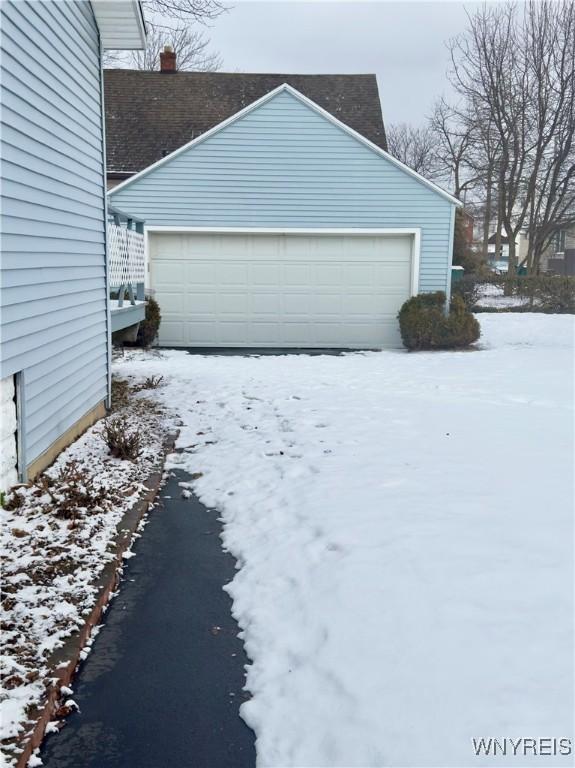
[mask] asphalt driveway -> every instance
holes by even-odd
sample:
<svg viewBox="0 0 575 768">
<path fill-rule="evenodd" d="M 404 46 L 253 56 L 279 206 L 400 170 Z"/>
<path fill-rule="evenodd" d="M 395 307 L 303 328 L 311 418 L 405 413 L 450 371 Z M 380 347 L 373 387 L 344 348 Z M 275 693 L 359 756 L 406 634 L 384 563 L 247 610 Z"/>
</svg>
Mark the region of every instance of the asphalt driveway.
<svg viewBox="0 0 575 768">
<path fill-rule="evenodd" d="M 195 498 L 183 499 L 178 482 L 188 477 L 181 472 L 167 482 L 161 495 L 161 505 L 152 512 L 144 534 L 133 547 L 138 556 L 129 559 L 120 593 L 112 603 L 104 625 L 76 681 L 73 695 L 81 710 L 69 718 L 62 732 L 48 739 L 40 756 L 48 768 L 162 768 L 169 765 L 193 768 L 251 768 L 255 763 L 254 734 L 239 717 L 238 710 L 243 699 L 244 667 L 247 661 L 231 611 L 231 600 L 222 588 L 235 574 L 235 559 L 222 551 L 217 511 L 205 509 Z"/>
</svg>

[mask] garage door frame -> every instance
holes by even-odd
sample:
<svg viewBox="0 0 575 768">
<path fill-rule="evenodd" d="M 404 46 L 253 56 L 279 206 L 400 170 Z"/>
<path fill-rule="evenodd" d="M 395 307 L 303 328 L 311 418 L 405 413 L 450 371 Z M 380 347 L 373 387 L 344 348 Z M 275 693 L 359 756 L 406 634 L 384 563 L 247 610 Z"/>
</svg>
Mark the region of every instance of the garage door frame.
<svg viewBox="0 0 575 768">
<path fill-rule="evenodd" d="M 333 228 L 257 227 L 237 227 L 157 226 L 151 225 L 145 228 L 145 239 L 146 287 L 151 287 L 150 235 L 160 234 L 173 235 L 181 234 L 226 235 L 252 235 L 321 236 L 384 237 L 409 237 L 411 249 L 410 278 L 409 296 L 417 295 L 419 291 L 419 277 L 421 229 L 413 227 L 395 228 Z"/>
<path fill-rule="evenodd" d="M 155 226 L 145 226 L 145 263 L 146 287 L 149 288 L 150 265 L 149 258 L 149 235 L 158 233 L 189 234 L 241 234 L 268 235 L 272 234 L 299 235 L 319 235 L 334 236 L 338 235 L 355 236 L 392 236 L 396 235 L 412 237 L 412 253 L 410 291 L 410 296 L 418 295 L 419 289 L 419 281 L 421 234 L 421 228 L 295 228 L 281 227 L 277 228 L 247 227 L 231 227 Z"/>
</svg>

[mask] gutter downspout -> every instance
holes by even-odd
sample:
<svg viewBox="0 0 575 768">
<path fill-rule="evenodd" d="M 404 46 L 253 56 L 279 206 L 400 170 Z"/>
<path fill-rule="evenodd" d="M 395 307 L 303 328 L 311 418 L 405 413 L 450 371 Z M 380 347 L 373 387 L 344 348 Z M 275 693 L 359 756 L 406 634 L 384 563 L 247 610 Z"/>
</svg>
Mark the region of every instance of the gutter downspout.
<svg viewBox="0 0 575 768">
<path fill-rule="evenodd" d="M 106 180 L 107 178 L 106 151 L 105 113 L 102 50 L 101 37 L 99 33 L 99 55 L 100 77 L 100 102 L 101 116 L 102 146 L 102 180 L 104 228 L 105 263 L 106 319 L 107 368 L 107 385 L 106 408 L 111 409 L 112 338 L 111 310 L 110 287 L 110 272 L 109 255 L 108 232 L 108 216 Z"/>
</svg>

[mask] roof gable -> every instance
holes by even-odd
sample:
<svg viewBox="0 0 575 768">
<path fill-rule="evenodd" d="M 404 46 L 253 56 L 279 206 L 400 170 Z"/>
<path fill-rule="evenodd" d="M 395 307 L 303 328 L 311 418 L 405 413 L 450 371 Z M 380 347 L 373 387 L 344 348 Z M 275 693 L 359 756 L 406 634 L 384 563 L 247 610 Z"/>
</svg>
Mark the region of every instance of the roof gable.
<svg viewBox="0 0 575 768">
<path fill-rule="evenodd" d="M 118 178 L 124 178 L 143 169 L 214 127 L 286 82 L 382 148 L 387 148 L 376 75 L 303 75 L 179 72 L 173 73 L 104 69 L 108 175 Z"/>
<path fill-rule="evenodd" d="M 224 121 L 128 179 L 107 193 L 114 197 L 117 193 L 158 169 L 174 161 L 184 153 L 188 153 L 211 138 L 256 110 L 261 109 L 266 103 L 282 94 L 288 94 L 306 107 L 332 124 L 368 149 L 423 185 L 456 205 L 462 205 L 459 201 L 448 193 L 403 164 L 395 158 L 341 121 L 289 85 L 284 83 L 258 100 Z"/>
</svg>

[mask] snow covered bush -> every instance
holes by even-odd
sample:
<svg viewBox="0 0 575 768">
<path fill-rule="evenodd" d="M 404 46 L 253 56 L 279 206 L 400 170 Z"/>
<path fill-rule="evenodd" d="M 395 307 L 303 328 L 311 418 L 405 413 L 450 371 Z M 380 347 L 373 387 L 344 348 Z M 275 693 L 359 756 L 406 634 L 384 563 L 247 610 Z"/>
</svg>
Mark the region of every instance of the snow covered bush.
<svg viewBox="0 0 575 768">
<path fill-rule="evenodd" d="M 161 314 L 158 302 L 153 297 L 147 297 L 146 302 L 145 319 L 140 322 L 137 337 L 137 345 L 146 348 L 150 346 L 156 339 L 159 329 L 161 321 Z"/>
<path fill-rule="evenodd" d="M 442 291 L 414 296 L 404 303 L 398 315 L 402 340 L 405 347 L 411 351 L 422 350 L 465 348 L 477 341 L 480 335 L 479 323 L 469 311 L 463 299 L 457 295 L 452 298 L 449 313 L 445 313 L 446 296 Z"/>
</svg>

